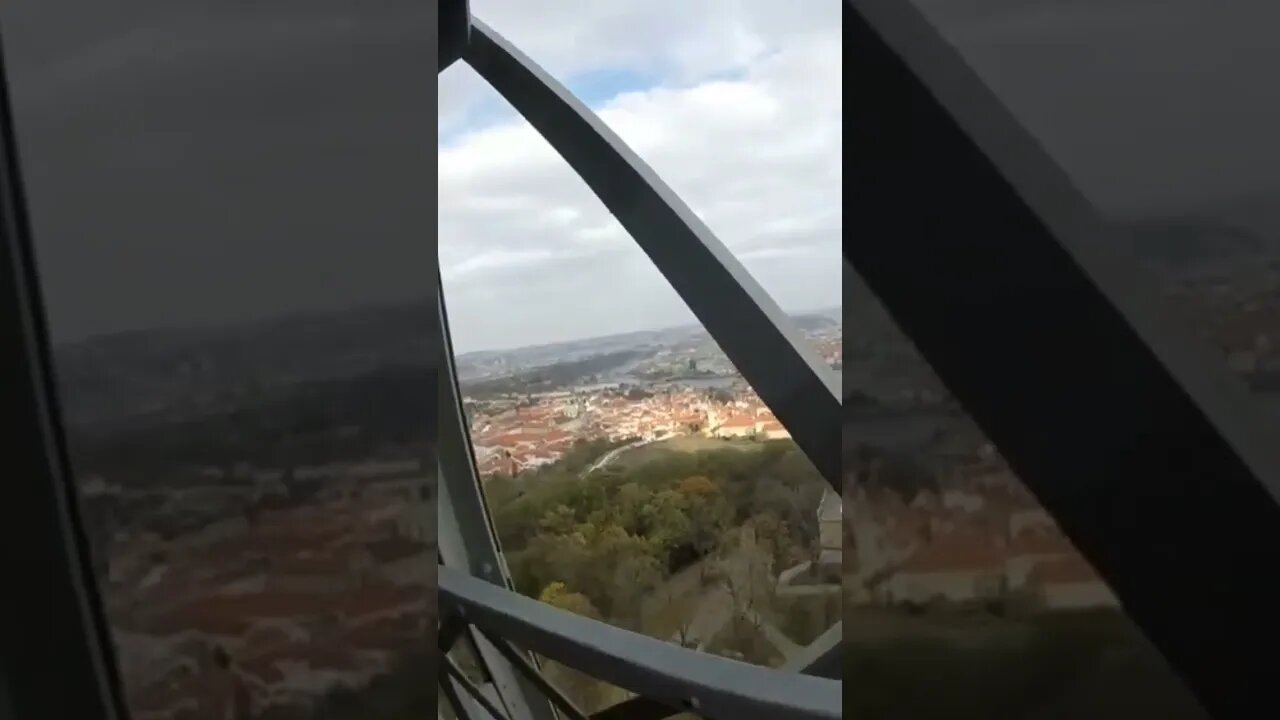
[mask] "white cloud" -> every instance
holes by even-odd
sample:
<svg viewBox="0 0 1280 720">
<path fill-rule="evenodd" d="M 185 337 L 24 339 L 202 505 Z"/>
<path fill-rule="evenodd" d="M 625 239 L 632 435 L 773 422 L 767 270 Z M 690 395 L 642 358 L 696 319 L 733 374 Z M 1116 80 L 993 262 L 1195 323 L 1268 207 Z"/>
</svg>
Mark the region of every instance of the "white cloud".
<svg viewBox="0 0 1280 720">
<path fill-rule="evenodd" d="M 576 80 L 605 70 L 661 79 L 646 89 L 618 93 L 594 109 L 699 215 L 782 306 L 796 309 L 838 304 L 840 295 L 841 70 L 840 1 L 816 1 L 801 14 L 795 4 L 717 0 L 690 4 L 671 1 L 533 2 L 476 0 L 474 13 L 573 88 Z M 682 322 L 692 318 L 679 298 L 604 207 L 537 133 L 511 112 L 495 112 L 497 95 L 461 63 L 440 76 L 442 138 L 439 159 L 441 261 L 457 350 L 515 346 Z"/>
</svg>

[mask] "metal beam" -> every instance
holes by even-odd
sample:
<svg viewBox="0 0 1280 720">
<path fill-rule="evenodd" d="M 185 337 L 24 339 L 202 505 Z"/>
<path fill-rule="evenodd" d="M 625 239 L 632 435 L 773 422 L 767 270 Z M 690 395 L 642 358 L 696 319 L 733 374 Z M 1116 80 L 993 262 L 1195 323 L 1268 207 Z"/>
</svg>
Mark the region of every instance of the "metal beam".
<svg viewBox="0 0 1280 720">
<path fill-rule="evenodd" d="M 481 706 L 487 715 L 497 719 L 503 718 L 502 712 L 492 700 L 486 696 L 482 690 L 465 675 L 452 658 L 446 655 L 443 659 L 444 665 L 442 678 L 446 683 L 450 681 L 465 690 L 475 703 Z"/>
<path fill-rule="evenodd" d="M 808 344 L 790 320 L 716 236 L 626 144 L 567 89 L 483 23 L 475 20 L 465 59 L 552 145 L 637 242 L 821 473 L 838 492 L 841 486 L 840 430 L 841 414 L 840 380 Z"/>
<path fill-rule="evenodd" d="M 437 274 L 439 345 L 442 355 L 439 377 L 439 436 L 440 486 L 437 527 L 440 557 L 444 565 L 470 574 L 513 594 L 512 586 L 476 470 L 472 446 L 456 380 L 456 371 L 444 299 Z M 468 632 L 478 653 L 477 661 L 483 664 L 486 672 L 492 679 L 511 720 L 555 720 L 554 709 L 534 686 L 523 679 L 495 647 L 485 638 L 469 627 Z M 444 566 L 437 568 L 443 574 Z"/>
<path fill-rule="evenodd" d="M 469 4 L 468 0 L 436 0 L 437 5 L 438 39 L 438 73 L 443 71 L 462 57 L 469 39 L 471 23 Z"/>
<path fill-rule="evenodd" d="M 840 681 L 843 676 L 842 623 L 836 623 L 801 651 L 799 655 L 780 669 L 785 672 L 800 673 Z M 592 715 L 592 720 L 664 720 L 683 711 L 645 697 L 636 697 L 613 705 Z"/>
<path fill-rule="evenodd" d="M 675 708 L 667 704 L 644 697 L 634 697 L 604 709 L 592 715 L 592 720 L 663 720 L 685 712 L 683 709 Z"/>
<path fill-rule="evenodd" d="M 836 680 L 842 680 L 843 661 L 842 644 L 843 637 L 842 623 L 838 622 L 821 634 L 818 638 L 801 650 L 799 654 L 780 669 L 786 671 L 800 673 Z"/>
<path fill-rule="evenodd" d="M 711 718 L 741 720 L 785 718 L 797 720 L 835 719 L 841 716 L 841 682 L 774 670 L 704 654 L 554 608 L 446 567 L 440 569 L 439 598 L 444 612 L 461 611 L 471 623 L 545 657 L 637 694 Z"/>
<path fill-rule="evenodd" d="M 1175 324 L 1149 278 L 1116 252 L 1117 236 L 1031 136 L 911 3 L 898 0 L 862 0 L 846 8 L 845 61 L 858 71 L 847 76 L 847 129 L 858 149 L 848 166 L 856 192 L 848 201 L 846 257 L 1013 468 L 1112 587 L 1126 608 L 1216 718 L 1280 715 L 1268 664 L 1256 662 L 1255 649 L 1280 646 L 1280 585 L 1255 580 L 1250 568 L 1280 568 L 1280 459 L 1273 426 L 1224 363 Z"/>
<path fill-rule="evenodd" d="M 485 635 L 493 644 L 529 682 L 538 687 L 540 692 L 551 701 L 558 711 L 568 716 L 570 720 L 587 720 L 587 717 L 578 706 L 546 678 L 540 670 L 536 668 L 521 656 L 520 652 L 510 643 L 499 637 L 495 637 L 481 629 L 481 633 Z"/>
<path fill-rule="evenodd" d="M 0 628 L 0 673 L 7 687 L 7 708 L 18 717 L 78 718 L 104 720 L 125 717 L 108 627 L 89 560 L 89 544 L 83 531 L 55 389 L 51 355 L 23 188 L 4 64 L 0 57 L 0 386 L 5 394 L 0 406 L 0 423 L 5 429 L 6 477 L 0 511 L 0 546 L 4 547 L 5 601 Z M 49 680 L 56 679 L 58 690 L 51 693 Z"/>
</svg>

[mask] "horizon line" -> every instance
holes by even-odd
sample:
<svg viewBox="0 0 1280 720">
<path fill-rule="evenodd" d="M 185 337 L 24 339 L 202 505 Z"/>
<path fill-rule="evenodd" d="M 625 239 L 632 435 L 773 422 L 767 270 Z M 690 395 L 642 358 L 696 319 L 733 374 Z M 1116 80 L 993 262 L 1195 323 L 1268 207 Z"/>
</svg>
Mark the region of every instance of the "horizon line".
<svg viewBox="0 0 1280 720">
<path fill-rule="evenodd" d="M 554 346 L 648 332 L 659 332 L 694 327 L 706 333 L 705 327 L 695 318 L 692 322 L 680 324 L 638 328 L 629 330 L 623 330 L 603 335 L 592 335 L 525 345 L 498 347 L 460 351 L 454 351 L 455 359 L 461 359 L 467 356 L 486 353 L 505 353 L 538 348 L 548 348 Z M 784 314 L 791 316 L 800 316 L 835 311 L 842 313 L 843 307 L 841 303 L 831 305 L 812 307 L 800 310 L 783 310 Z"/>
</svg>

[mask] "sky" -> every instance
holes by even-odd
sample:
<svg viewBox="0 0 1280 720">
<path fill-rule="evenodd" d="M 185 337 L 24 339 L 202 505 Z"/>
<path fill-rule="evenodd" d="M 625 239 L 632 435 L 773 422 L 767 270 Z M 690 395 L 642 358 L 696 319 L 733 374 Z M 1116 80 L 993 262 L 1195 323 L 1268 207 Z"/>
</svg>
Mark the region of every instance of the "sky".
<svg viewBox="0 0 1280 720">
<path fill-rule="evenodd" d="M 1273 75 L 1280 66 L 1280 3 L 1267 0 L 915 0 L 918 5 L 1103 212 L 1120 217 L 1148 217 L 1214 207 L 1246 198 L 1280 209 L 1280 88 Z"/>
<path fill-rule="evenodd" d="M 415 0 L 111 0 L 11 0 L 0 6 L 5 55 L 46 305 L 55 339 L 169 325 L 227 322 L 309 309 L 324 310 L 422 296 L 438 259 L 443 267 L 456 350 L 502 347 L 689 321 L 685 306 L 570 170 L 463 64 L 444 72 L 431 96 L 433 4 Z M 842 226 L 840 0 L 472 0 L 475 13 L 581 95 L 692 207 L 782 307 L 797 310 L 839 304 L 841 275 L 836 253 Z M 1261 0 L 917 0 L 1090 197 L 1107 211 L 1142 215 L 1251 196 L 1280 209 L 1280 98 L 1273 75 L 1280 62 L 1280 2 Z M 438 181 L 439 213 L 428 198 Z"/>
<path fill-rule="evenodd" d="M 429 296 L 434 272 L 434 149 L 428 140 L 435 115 L 431 86 L 433 6 L 420 0 L 271 0 L 13 0 L 0 7 L 8 75 L 50 329 L 56 341 L 125 330 L 235 322 L 310 310 L 328 310 Z"/>
<path fill-rule="evenodd" d="M 649 1 L 473 0 L 473 13 L 565 84 L 584 101 L 693 209 L 782 308 L 793 311 L 839 307 L 841 294 L 841 6 L 839 0 L 812 1 L 801 14 L 790 4 L 763 0 Z M 459 62 L 440 75 L 438 151 L 440 260 L 455 351 L 507 348 L 694 322 L 694 318 L 664 278 L 571 169 L 472 69 Z"/>
</svg>

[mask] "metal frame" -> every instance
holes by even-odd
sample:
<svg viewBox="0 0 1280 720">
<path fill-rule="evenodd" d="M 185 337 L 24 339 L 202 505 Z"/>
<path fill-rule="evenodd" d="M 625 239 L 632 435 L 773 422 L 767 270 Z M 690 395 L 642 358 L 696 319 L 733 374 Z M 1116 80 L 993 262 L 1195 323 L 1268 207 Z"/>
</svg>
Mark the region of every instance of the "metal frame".
<svg viewBox="0 0 1280 720">
<path fill-rule="evenodd" d="M 1241 382 L 1169 317 L 1150 279 L 1114 250 L 1113 233 L 1056 164 L 912 4 L 900 0 L 859 0 L 845 5 L 845 61 L 854 68 L 846 88 L 856 100 L 845 112 L 855 142 L 845 257 L 883 302 L 888 311 L 1026 484 L 1115 591 L 1127 611 L 1216 718 L 1277 715 L 1270 670 L 1253 655 L 1280 646 L 1280 586 L 1255 576 L 1252 569 L 1280 567 L 1280 461 L 1273 429 Z"/>
<path fill-rule="evenodd" d="M 5 69 L 0 48 L 0 245 L 0 386 L 4 386 L 4 402 L 0 404 L 0 425 L 6 428 L 6 474 L 4 502 L 0 504 L 0 540 L 5 550 L 5 599 L 0 661 L 0 685 L 6 686 L 7 709 L 19 717 L 49 717 L 109 720 L 126 717 L 107 625 L 89 561 L 88 542 L 82 530 L 55 391 L 49 343 L 24 194 Z"/>
<path fill-rule="evenodd" d="M 840 424 L 841 414 L 840 378 L 814 352 L 791 321 L 708 227 L 612 130 L 568 90 L 489 27 L 475 19 L 464 59 L 552 145 L 641 247 L 804 452 L 836 491 L 841 488 Z"/>
<path fill-rule="evenodd" d="M 839 681 L 843 680 L 842 623 L 836 623 L 801 651 L 800 655 L 780 668 L 783 672 L 798 673 Z M 655 720 L 674 714 L 669 705 L 641 696 L 617 704 L 595 714 L 592 720 Z"/>
<path fill-rule="evenodd" d="M 469 0 L 437 0 L 438 72 L 442 71 L 460 59 L 469 39 L 470 27 Z"/>
<path fill-rule="evenodd" d="M 465 2 L 441 0 L 441 46 L 462 47 L 461 56 L 547 139 L 640 245 L 833 488 L 841 488 L 840 377 L 821 361 L 770 297 L 696 215 L 623 142 L 571 93 L 486 25 L 473 19 L 461 24 L 452 21 L 466 12 Z M 459 399 L 444 302 L 440 295 L 441 328 L 445 359 L 441 374 L 441 551 L 440 586 L 442 614 L 464 617 L 485 665 L 513 719 L 553 713 L 544 681 L 529 672 L 523 656 L 503 656 L 504 649 L 484 636 L 517 640 L 530 650 L 642 695 L 600 713 L 596 717 L 660 718 L 691 709 L 684 702 L 697 697 L 698 712 L 721 718 L 726 713 L 754 717 L 838 717 L 840 684 L 830 679 L 759 668 L 693 652 L 544 606 L 514 593 L 486 507 Z M 838 654 L 839 627 L 814 646 L 813 663 L 826 662 L 826 675 L 834 675 L 830 663 Z M 452 677 L 440 679 L 456 695 Z M 442 52 L 442 68 L 455 58 Z"/>
<path fill-rule="evenodd" d="M 437 528 L 440 560 L 438 571 L 443 579 L 446 567 L 460 569 L 514 594 L 514 590 L 476 471 L 473 450 L 457 386 L 453 350 L 440 278 L 437 274 L 438 327 L 442 352 L 439 374 L 439 487 Z M 491 678 L 511 720 L 555 720 L 555 711 L 538 689 L 521 676 L 503 654 L 482 634 L 469 627 L 466 631 L 478 655 L 477 659 Z M 447 620 L 442 612 L 440 622 Z"/>
<path fill-rule="evenodd" d="M 450 568 L 441 568 L 439 589 L 442 615 L 462 618 L 485 632 L 535 650 L 542 655 L 574 668 L 590 668 L 590 675 L 668 706 L 671 712 L 690 711 L 714 719 L 743 718 L 813 720 L 841 717 L 841 682 L 717 658 L 552 608 Z"/>
</svg>

